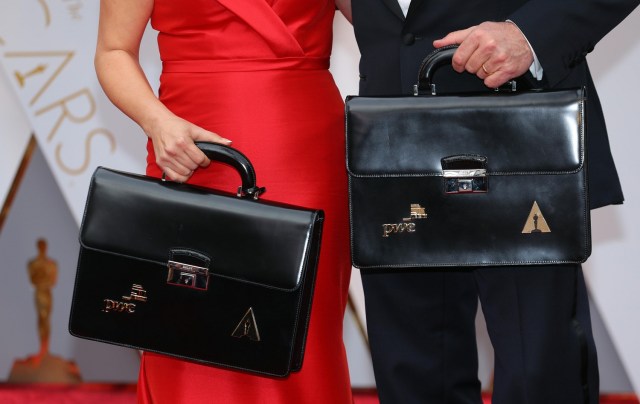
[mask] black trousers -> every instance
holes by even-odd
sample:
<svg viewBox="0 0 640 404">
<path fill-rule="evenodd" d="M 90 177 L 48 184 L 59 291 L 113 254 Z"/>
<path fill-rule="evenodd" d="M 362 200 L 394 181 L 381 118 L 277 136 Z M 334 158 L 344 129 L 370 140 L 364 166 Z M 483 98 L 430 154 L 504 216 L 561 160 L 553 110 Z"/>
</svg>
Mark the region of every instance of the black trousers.
<svg viewBox="0 0 640 404">
<path fill-rule="evenodd" d="M 599 384 L 596 350 L 592 335 L 587 293 L 581 267 L 577 265 L 555 265 L 551 266 L 466 269 L 367 271 L 362 273 L 366 304 L 367 324 L 377 386 L 381 404 L 434 404 L 481 403 L 475 323 L 478 299 L 480 301 L 495 354 L 493 404 L 598 404 Z"/>
</svg>

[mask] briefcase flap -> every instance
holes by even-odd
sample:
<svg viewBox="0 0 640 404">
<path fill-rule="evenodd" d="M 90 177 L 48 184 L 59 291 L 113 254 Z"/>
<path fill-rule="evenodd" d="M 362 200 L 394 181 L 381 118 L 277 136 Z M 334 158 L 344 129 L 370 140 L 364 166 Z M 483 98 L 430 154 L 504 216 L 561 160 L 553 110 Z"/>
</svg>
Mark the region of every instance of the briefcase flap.
<svg viewBox="0 0 640 404">
<path fill-rule="evenodd" d="M 320 235 L 314 228 L 320 226 L 324 215 L 322 211 L 242 198 L 223 192 L 102 168 L 98 168 L 92 178 L 79 241 L 84 248 L 155 262 L 166 267 L 174 250 L 191 251 L 209 258 L 209 276 L 221 276 L 281 289 L 293 290 L 299 286 L 309 258 L 311 239 Z"/>
<path fill-rule="evenodd" d="M 443 175 L 442 158 L 470 155 L 486 157 L 486 175 L 551 174 L 564 174 L 578 171 L 583 167 L 584 151 L 583 124 L 584 102 L 582 89 L 544 92 L 494 93 L 471 95 L 384 97 L 349 97 L 346 104 L 347 116 L 347 167 L 350 175 L 358 177 L 431 176 Z"/>
</svg>

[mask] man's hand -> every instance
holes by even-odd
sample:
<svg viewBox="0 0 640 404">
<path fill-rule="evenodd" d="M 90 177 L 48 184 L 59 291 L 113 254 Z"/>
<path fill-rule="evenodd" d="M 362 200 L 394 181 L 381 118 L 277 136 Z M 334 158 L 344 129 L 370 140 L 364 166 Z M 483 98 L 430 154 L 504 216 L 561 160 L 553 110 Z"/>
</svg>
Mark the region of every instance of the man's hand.
<svg viewBox="0 0 640 404">
<path fill-rule="evenodd" d="M 434 47 L 438 48 L 448 45 L 459 44 L 459 48 L 453 56 L 452 65 L 457 72 L 467 71 L 478 76 L 488 88 L 496 88 L 510 80 L 527 72 L 534 60 L 532 51 L 524 35 L 516 25 L 510 22 L 485 22 L 479 25 L 450 33 L 443 38 L 433 42 Z"/>
</svg>

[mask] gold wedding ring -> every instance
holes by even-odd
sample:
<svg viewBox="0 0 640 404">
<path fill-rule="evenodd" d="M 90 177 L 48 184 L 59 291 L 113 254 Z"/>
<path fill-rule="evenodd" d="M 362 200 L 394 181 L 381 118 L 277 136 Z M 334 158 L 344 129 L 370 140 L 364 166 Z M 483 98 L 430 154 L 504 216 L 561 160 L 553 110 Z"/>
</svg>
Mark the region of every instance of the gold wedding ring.
<svg viewBox="0 0 640 404">
<path fill-rule="evenodd" d="M 481 67 L 485 74 L 489 75 L 493 74 L 488 71 L 487 70 L 484 64 L 484 62 Z"/>
</svg>

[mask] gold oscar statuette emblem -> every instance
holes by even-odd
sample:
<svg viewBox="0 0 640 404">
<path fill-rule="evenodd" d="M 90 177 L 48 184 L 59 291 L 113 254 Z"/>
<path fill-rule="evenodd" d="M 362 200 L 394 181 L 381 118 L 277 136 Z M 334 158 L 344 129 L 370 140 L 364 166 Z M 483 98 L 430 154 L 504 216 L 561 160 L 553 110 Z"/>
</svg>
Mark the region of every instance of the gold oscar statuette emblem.
<svg viewBox="0 0 640 404">
<path fill-rule="evenodd" d="M 49 352 L 50 331 L 51 327 L 52 295 L 52 290 L 56 283 L 58 270 L 56 262 L 46 256 L 47 245 L 46 240 L 40 238 L 37 242 L 38 255 L 27 264 L 28 276 L 34 288 L 35 305 L 37 317 L 37 325 L 40 344 L 39 352 L 24 359 L 19 359 L 14 362 L 8 379 L 8 383 L 62 383 L 73 384 L 82 382 L 78 368 L 74 362 L 66 360 Z"/>
<path fill-rule="evenodd" d="M 534 201 L 530 212 L 528 216 L 522 231 L 522 234 L 548 233 L 552 232 L 550 228 L 538 205 L 537 201 Z"/>
<path fill-rule="evenodd" d="M 242 338 L 246 337 L 250 340 L 255 341 L 261 341 L 260 335 L 258 329 L 254 313 L 253 308 L 250 307 L 235 328 L 231 335 L 237 338 Z"/>
</svg>

